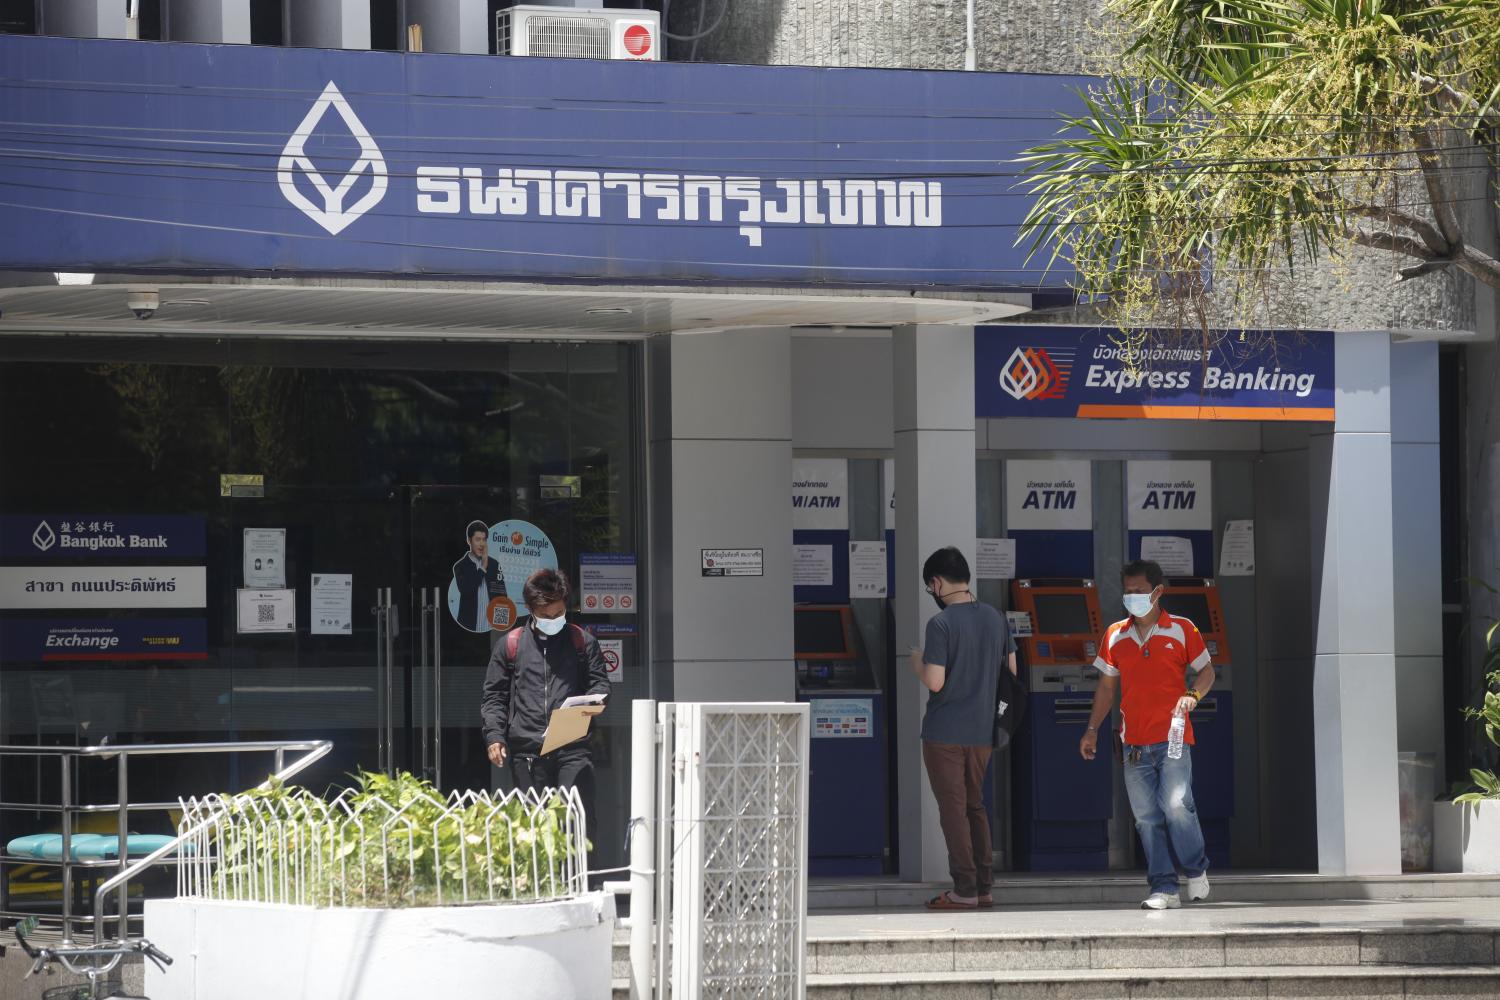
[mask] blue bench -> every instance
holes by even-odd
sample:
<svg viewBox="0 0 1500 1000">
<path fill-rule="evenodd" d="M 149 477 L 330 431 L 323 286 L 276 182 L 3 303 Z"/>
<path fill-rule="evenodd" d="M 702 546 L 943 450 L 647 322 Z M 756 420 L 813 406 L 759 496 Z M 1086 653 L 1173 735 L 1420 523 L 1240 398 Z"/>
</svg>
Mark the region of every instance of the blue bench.
<svg viewBox="0 0 1500 1000">
<path fill-rule="evenodd" d="M 58 861 L 62 859 L 63 837 L 59 834 L 35 834 L 14 839 L 8 843 L 6 851 L 9 855 L 44 861 Z M 119 837 L 111 835 L 89 834 L 74 834 L 71 838 L 70 847 L 71 859 L 82 861 L 110 859 L 119 857 Z M 144 835 L 132 834 L 127 837 L 126 849 L 129 857 L 142 857 L 170 843 L 174 838 L 164 835 Z"/>
</svg>

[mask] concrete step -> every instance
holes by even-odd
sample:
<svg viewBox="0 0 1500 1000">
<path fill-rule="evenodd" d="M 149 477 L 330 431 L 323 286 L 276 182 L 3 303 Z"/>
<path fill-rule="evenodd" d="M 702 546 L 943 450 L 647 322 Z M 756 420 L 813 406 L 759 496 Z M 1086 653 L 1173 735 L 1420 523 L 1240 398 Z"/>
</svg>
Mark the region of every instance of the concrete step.
<svg viewBox="0 0 1500 1000">
<path fill-rule="evenodd" d="M 1301 873 L 1213 872 L 1212 877 L 1215 902 L 1287 902 L 1347 900 L 1401 900 L 1500 897 L 1500 876 L 1438 873 L 1389 876 L 1328 876 Z M 1145 875 L 1137 872 L 1063 873 L 1007 873 L 998 877 L 994 892 L 998 903 L 1010 906 L 1061 906 L 1138 903 L 1146 893 Z M 913 883 L 894 880 L 828 879 L 811 881 L 808 887 L 808 911 L 913 908 L 950 886 L 946 883 Z"/>
<path fill-rule="evenodd" d="M 1404 1000 L 1408 998 L 1475 998 L 1500 996 L 1500 973 L 1492 967 L 1438 966 L 1290 966 L 1271 969 L 1249 968 L 1210 969 L 1030 971 L 999 973 L 933 973 L 809 975 L 808 1000 L 1040 1000 L 1229 1000 L 1340 997 L 1350 1000 Z"/>
<path fill-rule="evenodd" d="M 1208 932 L 1178 932 L 1155 927 L 1132 933 L 1061 935 L 1000 934 L 996 935 L 939 934 L 878 938 L 811 938 L 807 946 L 807 972 L 821 982 L 852 976 L 884 981 L 896 977 L 948 975 L 960 977 L 1083 973 L 1139 977 L 1174 971 L 1245 975 L 1289 969 L 1326 968 L 1371 970 L 1437 968 L 1485 969 L 1500 978 L 1500 935 L 1494 928 L 1369 929 L 1327 930 L 1319 928 L 1265 929 L 1239 928 Z M 613 976 L 620 981 L 628 975 L 628 945 L 617 939 L 613 956 Z"/>
<path fill-rule="evenodd" d="M 1003 973 L 953 972 L 808 975 L 807 1000 L 1143 1000 L 1308 1000 L 1312 998 L 1339 997 L 1348 1000 L 1460 1000 L 1500 997 L 1500 971 L 1486 966 L 1289 966 L 1273 968 L 1130 970 L 1020 971 Z M 626 982 L 616 979 L 613 1000 L 630 1000 Z"/>
</svg>

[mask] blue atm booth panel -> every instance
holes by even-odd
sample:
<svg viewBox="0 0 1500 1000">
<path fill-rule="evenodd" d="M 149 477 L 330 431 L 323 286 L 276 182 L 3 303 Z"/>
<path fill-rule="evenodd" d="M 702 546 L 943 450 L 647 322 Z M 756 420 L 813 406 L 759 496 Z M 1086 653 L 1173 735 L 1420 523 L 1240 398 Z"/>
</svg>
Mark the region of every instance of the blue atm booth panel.
<svg viewBox="0 0 1500 1000">
<path fill-rule="evenodd" d="M 1013 826 L 1018 868 L 1036 871 L 1108 869 L 1108 823 L 1113 813 L 1113 773 L 1108 718 L 1102 726 L 1099 753 L 1094 761 L 1084 761 L 1077 750 L 1092 707 L 1092 693 L 1032 693 L 1027 736 L 1018 742 L 1016 756 L 1016 811 Z"/>
<path fill-rule="evenodd" d="M 1234 813 L 1233 694 L 1227 691 L 1210 693 L 1193 713 L 1192 718 L 1196 743 L 1193 752 L 1193 793 L 1211 865 L 1216 868 L 1226 868 L 1230 862 L 1229 826 Z"/>
<path fill-rule="evenodd" d="M 798 700 L 812 704 L 812 729 L 810 745 L 809 871 L 813 876 L 879 875 L 884 873 L 888 826 L 886 740 L 883 694 L 830 692 L 799 694 Z"/>
</svg>

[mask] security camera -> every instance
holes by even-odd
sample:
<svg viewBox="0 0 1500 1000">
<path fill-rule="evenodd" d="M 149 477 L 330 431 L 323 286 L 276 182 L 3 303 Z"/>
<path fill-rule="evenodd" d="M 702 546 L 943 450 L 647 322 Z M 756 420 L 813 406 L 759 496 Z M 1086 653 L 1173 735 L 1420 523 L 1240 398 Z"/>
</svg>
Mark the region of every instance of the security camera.
<svg viewBox="0 0 1500 1000">
<path fill-rule="evenodd" d="M 152 290 L 138 290 L 130 292 L 127 303 L 129 308 L 139 320 L 147 320 L 151 318 L 159 306 L 159 292 Z"/>
</svg>

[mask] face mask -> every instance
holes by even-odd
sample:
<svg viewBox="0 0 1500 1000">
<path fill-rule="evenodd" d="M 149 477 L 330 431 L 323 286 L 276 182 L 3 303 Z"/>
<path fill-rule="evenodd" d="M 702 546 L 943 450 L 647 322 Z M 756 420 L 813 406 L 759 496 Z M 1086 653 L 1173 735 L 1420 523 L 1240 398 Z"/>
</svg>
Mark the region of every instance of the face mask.
<svg viewBox="0 0 1500 1000">
<path fill-rule="evenodd" d="M 566 622 L 566 614 L 555 618 L 550 619 L 539 617 L 534 618 L 537 629 L 547 636 L 554 636 L 561 632 L 565 626 Z"/>
<path fill-rule="evenodd" d="M 1143 617 L 1150 613 L 1153 605 L 1152 595 L 1148 594 L 1125 594 L 1122 599 L 1125 607 L 1131 615 L 1138 618 Z"/>
</svg>

